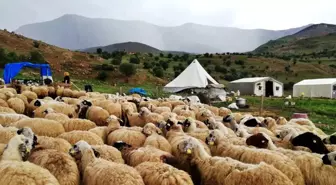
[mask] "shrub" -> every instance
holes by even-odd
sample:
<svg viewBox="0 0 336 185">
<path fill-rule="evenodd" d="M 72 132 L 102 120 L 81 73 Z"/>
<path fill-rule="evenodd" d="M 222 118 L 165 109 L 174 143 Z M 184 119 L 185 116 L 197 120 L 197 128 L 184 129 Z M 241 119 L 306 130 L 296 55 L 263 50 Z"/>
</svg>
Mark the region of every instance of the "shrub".
<svg viewBox="0 0 336 185">
<path fill-rule="evenodd" d="M 209 57 L 209 53 L 205 53 L 204 56 L 205 57 Z"/>
<path fill-rule="evenodd" d="M 107 64 L 102 64 L 101 66 L 102 70 L 110 71 L 114 71 L 114 67 Z"/>
<path fill-rule="evenodd" d="M 158 62 L 159 58 L 157 55 L 154 59 L 155 59 L 156 62 L 157 60 Z"/>
<path fill-rule="evenodd" d="M 120 65 L 122 62 L 121 58 L 114 58 L 111 62 L 111 64 L 116 65 Z"/>
<path fill-rule="evenodd" d="M 225 62 L 226 66 L 230 67 L 231 66 L 231 62 L 232 61 L 228 60 Z"/>
<path fill-rule="evenodd" d="M 157 66 L 153 68 L 153 74 L 157 77 L 162 78 L 164 74 L 164 71 L 162 67 L 159 67 Z"/>
<path fill-rule="evenodd" d="M 44 63 L 45 61 L 44 57 L 43 56 L 40 52 L 36 51 L 31 51 L 30 54 L 30 60 L 31 62 Z"/>
<path fill-rule="evenodd" d="M 173 56 L 170 52 L 167 56 L 168 58 L 172 58 Z"/>
<path fill-rule="evenodd" d="M 167 70 L 169 66 L 168 62 L 166 61 L 160 61 L 161 67 L 165 70 Z"/>
<path fill-rule="evenodd" d="M 161 56 L 159 57 L 164 57 L 164 54 L 162 53 L 158 54 Z"/>
<path fill-rule="evenodd" d="M 101 48 L 97 48 L 96 52 L 98 53 L 96 54 L 101 54 L 102 53 L 102 49 Z"/>
<path fill-rule="evenodd" d="M 134 64 L 128 63 L 122 63 L 119 67 L 119 71 L 126 76 L 129 77 L 135 74 L 136 74 L 136 66 Z"/>
<path fill-rule="evenodd" d="M 236 59 L 235 64 L 240 65 L 244 65 L 245 63 L 245 61 L 241 60 L 237 60 Z"/>
<path fill-rule="evenodd" d="M 151 68 L 151 64 L 150 63 L 146 61 L 145 63 L 144 61 L 144 69 L 150 69 Z"/>
<path fill-rule="evenodd" d="M 140 59 L 137 57 L 131 57 L 130 59 L 130 63 L 135 64 L 140 64 Z"/>
<path fill-rule="evenodd" d="M 292 90 L 295 83 L 293 82 L 287 82 L 289 83 L 285 83 L 284 86 L 284 90 Z"/>
<path fill-rule="evenodd" d="M 33 41 L 33 45 L 35 48 L 39 48 L 40 43 L 37 41 Z"/>
<path fill-rule="evenodd" d="M 98 80 L 105 81 L 107 79 L 108 75 L 105 71 L 102 71 L 98 73 L 97 78 Z"/>
<path fill-rule="evenodd" d="M 225 73 L 227 72 L 227 69 L 223 67 L 221 67 L 221 66 L 217 64 L 215 67 L 215 70 L 216 72 Z"/>
<path fill-rule="evenodd" d="M 147 54 L 150 56 L 148 57 L 153 57 L 153 54 L 151 53 Z"/>
<path fill-rule="evenodd" d="M 180 59 L 179 55 L 175 55 L 173 58 L 174 61 L 178 61 Z"/>
</svg>

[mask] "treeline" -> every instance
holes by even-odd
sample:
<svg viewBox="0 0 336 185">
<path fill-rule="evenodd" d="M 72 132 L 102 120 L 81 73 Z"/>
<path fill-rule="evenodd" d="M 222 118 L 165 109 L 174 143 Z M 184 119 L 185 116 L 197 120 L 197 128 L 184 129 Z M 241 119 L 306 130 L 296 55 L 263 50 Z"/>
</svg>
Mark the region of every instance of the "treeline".
<svg viewBox="0 0 336 185">
<path fill-rule="evenodd" d="M 12 51 L 10 52 L 4 49 L 5 48 L 0 48 L 0 68 L 4 68 L 5 64 L 15 62 L 24 61 L 28 61 L 36 63 L 45 63 L 45 60 L 43 56 L 40 52 L 35 50 L 31 51 L 28 55 L 21 54 L 17 54 L 17 53 Z"/>
</svg>

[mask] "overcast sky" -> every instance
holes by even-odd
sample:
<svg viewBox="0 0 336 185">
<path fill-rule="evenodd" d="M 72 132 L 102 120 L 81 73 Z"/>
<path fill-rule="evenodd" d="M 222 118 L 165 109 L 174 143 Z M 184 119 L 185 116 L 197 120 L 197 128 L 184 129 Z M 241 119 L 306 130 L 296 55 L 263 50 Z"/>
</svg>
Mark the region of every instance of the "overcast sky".
<svg viewBox="0 0 336 185">
<path fill-rule="evenodd" d="M 0 29 L 14 30 L 21 26 L 26 24 L 51 20 L 59 17 L 65 14 L 76 14 L 88 17 L 97 18 L 109 18 L 127 20 L 141 20 L 155 24 L 165 26 L 175 26 L 190 22 L 215 26 L 227 26 L 243 28 L 285 29 L 304 25 L 312 23 L 332 23 L 336 24 L 336 0 L 0 0 Z"/>
</svg>

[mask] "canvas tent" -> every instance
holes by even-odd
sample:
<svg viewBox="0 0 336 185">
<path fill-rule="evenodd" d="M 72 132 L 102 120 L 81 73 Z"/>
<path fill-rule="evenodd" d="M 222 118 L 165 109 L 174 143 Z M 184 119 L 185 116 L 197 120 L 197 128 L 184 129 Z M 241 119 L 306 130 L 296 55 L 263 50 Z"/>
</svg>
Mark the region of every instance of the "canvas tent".
<svg viewBox="0 0 336 185">
<path fill-rule="evenodd" d="M 211 77 L 204 69 L 196 59 L 191 62 L 191 63 L 182 73 L 164 87 L 164 91 L 176 93 L 186 89 L 197 88 L 205 88 L 210 84 L 218 84 L 218 82 Z"/>
<path fill-rule="evenodd" d="M 22 68 L 26 67 L 33 68 L 39 68 L 40 70 L 40 74 L 43 80 L 47 78 L 51 79 L 52 81 L 52 76 L 51 69 L 49 65 L 50 64 L 35 64 L 28 62 L 20 62 L 16 63 L 10 63 L 5 65 L 5 67 L 3 75 L 5 83 L 7 84 L 11 83 L 12 79 L 20 72 Z"/>
<path fill-rule="evenodd" d="M 304 80 L 294 84 L 293 91 L 293 97 L 298 97 L 302 95 L 305 97 L 319 97 L 332 98 L 336 98 L 336 78 L 325 78 L 323 79 L 314 79 Z"/>
<path fill-rule="evenodd" d="M 230 82 L 229 87 L 230 91 L 237 91 L 239 90 L 241 95 L 245 95 L 268 96 L 274 96 L 279 97 L 283 96 L 283 83 L 280 82 L 270 77 L 254 77 L 252 78 L 245 78 L 237 80 Z"/>
</svg>

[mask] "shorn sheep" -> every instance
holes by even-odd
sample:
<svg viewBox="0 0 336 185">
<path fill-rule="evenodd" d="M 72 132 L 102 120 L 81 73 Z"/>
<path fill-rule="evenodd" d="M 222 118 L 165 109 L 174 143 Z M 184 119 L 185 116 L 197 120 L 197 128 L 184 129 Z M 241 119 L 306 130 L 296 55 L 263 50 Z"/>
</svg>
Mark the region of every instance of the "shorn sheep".
<svg viewBox="0 0 336 185">
<path fill-rule="evenodd" d="M 72 156 L 81 161 L 81 172 L 83 176 L 83 185 L 108 185 L 112 183 L 120 185 L 145 185 L 140 175 L 134 168 L 121 164 L 108 161 L 103 159 L 97 158 L 100 154 L 92 148 L 89 144 L 84 141 L 79 141 L 71 148 L 69 152 Z"/>
<path fill-rule="evenodd" d="M 17 135 L 11 139 L 6 148 L 2 156 L 2 160 L 0 163 L 0 184 L 7 184 L 16 185 L 23 184 L 46 185 L 59 185 L 58 181 L 48 170 L 29 162 L 23 162 L 23 159 L 27 158 L 28 153 L 30 153 L 26 144 L 29 141 L 22 135 Z"/>
</svg>

